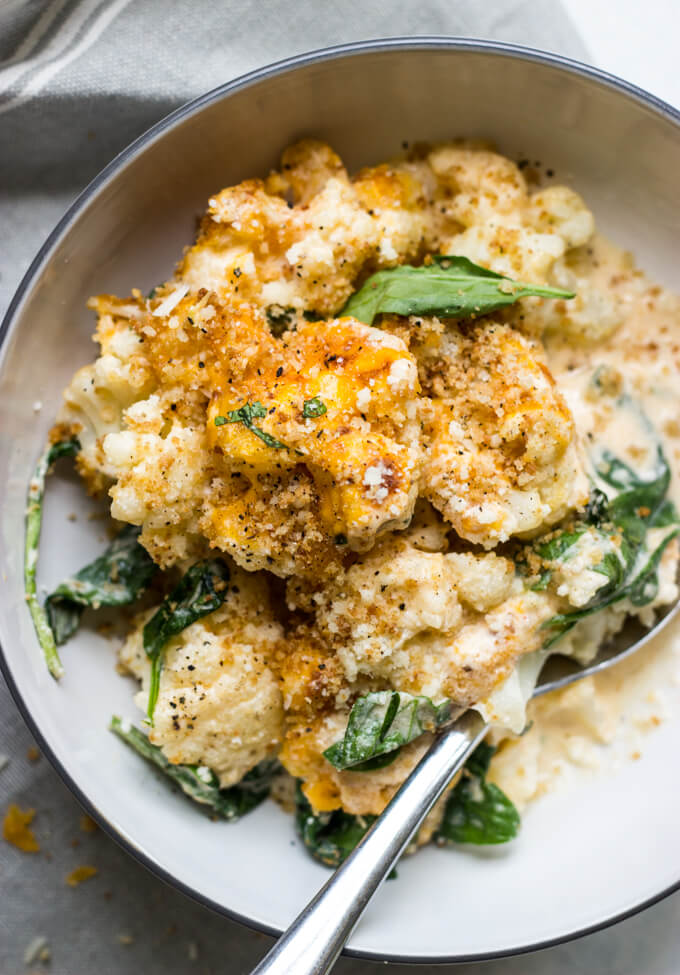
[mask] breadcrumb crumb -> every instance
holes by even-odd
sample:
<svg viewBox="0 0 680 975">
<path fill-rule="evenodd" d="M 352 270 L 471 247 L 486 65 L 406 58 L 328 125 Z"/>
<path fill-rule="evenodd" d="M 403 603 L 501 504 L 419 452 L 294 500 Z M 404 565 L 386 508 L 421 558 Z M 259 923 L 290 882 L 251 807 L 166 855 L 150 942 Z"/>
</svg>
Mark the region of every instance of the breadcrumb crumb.
<svg viewBox="0 0 680 975">
<path fill-rule="evenodd" d="M 98 868 L 91 865 L 81 865 L 73 870 L 65 879 L 65 883 L 71 887 L 76 887 L 98 874 Z"/>
<path fill-rule="evenodd" d="M 31 808 L 23 810 L 15 804 L 11 804 L 8 808 L 3 821 L 3 838 L 9 843 L 24 852 L 33 853 L 40 851 L 40 845 L 33 831 L 30 826 L 36 814 L 35 809 Z"/>
</svg>

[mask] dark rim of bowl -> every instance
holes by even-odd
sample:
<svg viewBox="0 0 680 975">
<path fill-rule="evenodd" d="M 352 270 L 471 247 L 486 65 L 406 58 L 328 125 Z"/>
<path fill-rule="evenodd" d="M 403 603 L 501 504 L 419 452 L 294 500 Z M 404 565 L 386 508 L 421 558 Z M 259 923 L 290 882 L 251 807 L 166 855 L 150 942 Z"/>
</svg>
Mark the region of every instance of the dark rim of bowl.
<svg viewBox="0 0 680 975">
<path fill-rule="evenodd" d="M 275 62 L 234 79 L 186 103 L 155 124 L 123 150 L 94 178 L 72 203 L 40 249 L 20 283 L 0 327 L 0 348 L 37 275 L 63 236 L 86 205 L 118 171 L 164 133 L 208 105 L 259 82 L 313 63 L 357 55 L 398 50 L 438 49 L 469 53 L 486 53 L 539 63 L 582 77 L 627 96 L 680 127 L 680 111 L 644 90 L 611 74 L 563 56 L 517 45 L 484 40 L 425 35 L 421 37 L 399 37 L 361 41 L 320 49 Z M 7 658 L 0 645 L 0 668 L 18 708 L 40 747 L 75 798 L 117 844 L 160 879 L 197 902 L 256 931 L 278 936 L 280 929 L 245 916 L 216 902 L 174 876 L 118 829 L 92 802 L 55 755 L 29 710 L 13 677 Z M 346 948 L 344 953 L 351 957 L 408 964 L 448 964 L 498 959 L 549 948 L 607 928 L 640 912 L 680 889 L 680 880 L 636 905 L 583 928 L 549 939 L 510 949 L 462 955 L 407 955 Z"/>
</svg>

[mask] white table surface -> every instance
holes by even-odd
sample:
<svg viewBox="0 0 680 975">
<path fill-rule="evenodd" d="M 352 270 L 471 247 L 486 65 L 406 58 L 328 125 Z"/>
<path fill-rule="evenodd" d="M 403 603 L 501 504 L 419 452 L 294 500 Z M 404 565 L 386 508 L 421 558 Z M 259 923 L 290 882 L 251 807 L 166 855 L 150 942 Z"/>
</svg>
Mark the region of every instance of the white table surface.
<svg viewBox="0 0 680 975">
<path fill-rule="evenodd" d="M 592 63 L 642 87 L 680 109 L 680 72 L 678 68 L 678 36 L 680 29 L 680 3 L 676 0 L 563 0 L 563 4 L 591 54 Z M 535 8 L 540 12 L 540 0 Z"/>
<path fill-rule="evenodd" d="M 34 935 L 46 935 L 53 955 L 49 970 L 55 975 L 117 975 L 128 972 L 165 973 L 246 973 L 265 951 L 271 939 L 212 914 L 160 883 L 99 832 L 87 835 L 79 829 L 80 810 L 43 757 L 35 763 L 26 758 L 32 737 L 17 720 L 6 722 L 0 750 L 12 761 L 0 774 L 0 811 L 11 800 L 43 809 L 39 832 L 44 852 L 27 862 L 27 856 L 4 846 L 0 869 L 0 975 L 47 970 L 39 961 L 26 967 L 21 956 Z M 680 0 L 564 0 L 564 4 L 594 63 L 643 87 L 680 107 L 680 76 L 677 59 Z M 674 894 L 648 910 L 609 929 L 561 946 L 503 961 L 456 966 L 456 975 L 676 975 L 680 972 L 680 894 Z M 14 253 L 0 268 L 0 293 L 6 299 L 49 226 L 36 226 L 24 253 Z M 64 864 L 95 863 L 99 869 L 97 881 L 73 891 L 63 885 Z M 344 958 L 335 969 L 341 975 L 376 975 L 384 966 Z M 394 971 L 416 973 L 453 972 L 453 968 L 404 966 Z M 0 715 L 7 716 L 15 706 L 0 681 Z M 545 0 L 526 2 L 528 16 L 541 18 Z M 484 36 L 508 37 L 501 27 L 488 30 Z M 55 200 L 55 217 L 62 204 Z"/>
</svg>

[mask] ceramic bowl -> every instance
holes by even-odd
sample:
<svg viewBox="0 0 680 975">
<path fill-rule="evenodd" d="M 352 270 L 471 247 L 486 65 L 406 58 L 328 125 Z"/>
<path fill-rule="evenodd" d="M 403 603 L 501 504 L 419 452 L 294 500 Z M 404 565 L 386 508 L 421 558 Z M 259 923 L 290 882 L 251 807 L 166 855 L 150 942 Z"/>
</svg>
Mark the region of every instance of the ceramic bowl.
<svg viewBox="0 0 680 975">
<path fill-rule="evenodd" d="M 169 275 L 210 195 L 222 187 L 269 170 L 286 144 L 305 135 L 329 140 L 351 169 L 391 157 L 406 142 L 480 136 L 492 140 L 511 158 L 538 161 L 583 194 L 603 231 L 634 252 L 642 266 L 665 284 L 679 286 L 677 252 L 680 217 L 680 115 L 635 87 L 579 64 L 525 49 L 481 42 L 420 38 L 368 42 L 309 54 L 260 70 L 216 89 L 168 116 L 117 157 L 78 198 L 43 246 L 19 288 L 2 328 L 0 375 L 0 638 L 5 676 L 32 731 L 68 785 L 108 832 L 157 874 L 204 903 L 265 931 L 283 929 L 326 878 L 327 870 L 308 858 L 295 836 L 292 819 L 269 801 L 237 824 L 211 823 L 106 730 L 113 712 L 136 719 L 131 682 L 116 675 L 112 645 L 87 627 L 62 651 L 66 674 L 58 684 L 46 672 L 23 598 L 22 565 L 25 487 L 67 381 L 76 367 L 92 359 L 92 316 L 84 306 L 91 293 L 145 291 Z M 680 790 L 663 787 L 677 762 L 678 722 L 669 721 L 650 738 L 642 761 L 627 763 L 615 773 L 588 777 L 566 792 L 550 795 L 527 810 L 520 838 L 507 848 L 478 854 L 428 848 L 401 864 L 398 879 L 384 885 L 350 941 L 350 952 L 381 959 L 447 961 L 497 956 L 550 944 L 616 920 L 667 893 L 680 882 Z M 65 518 L 70 511 L 84 512 L 83 493 L 73 478 L 53 477 L 46 510 L 39 582 L 51 587 L 95 554 L 102 523 Z"/>
</svg>

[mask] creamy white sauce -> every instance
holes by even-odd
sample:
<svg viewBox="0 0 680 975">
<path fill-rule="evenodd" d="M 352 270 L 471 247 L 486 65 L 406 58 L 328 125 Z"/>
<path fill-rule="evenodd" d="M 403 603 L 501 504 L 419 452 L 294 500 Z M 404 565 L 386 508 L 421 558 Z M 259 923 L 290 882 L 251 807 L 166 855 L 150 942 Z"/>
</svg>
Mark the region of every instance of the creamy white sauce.
<svg viewBox="0 0 680 975">
<path fill-rule="evenodd" d="M 574 261 L 576 278 L 614 297 L 622 323 L 606 337 L 595 342 L 574 344 L 574 337 L 552 331 L 543 338 L 551 370 L 572 411 L 585 457 L 596 458 L 603 445 L 636 470 L 652 475 L 656 461 L 656 445 L 660 440 L 672 472 L 669 495 L 680 507 L 680 299 L 647 281 L 622 250 L 597 236 L 588 248 L 582 248 Z M 529 730 L 521 737 L 503 742 L 492 766 L 492 778 L 521 806 L 558 786 L 562 787 L 581 775 L 605 770 L 642 757 L 645 735 L 680 708 L 680 618 L 635 655 L 603 673 L 531 702 L 528 708 Z M 599 391 L 592 378 L 598 369 L 601 382 Z"/>
<path fill-rule="evenodd" d="M 504 789 L 520 808 L 549 791 L 573 785 L 579 776 L 615 769 L 625 762 L 640 759 L 644 753 L 646 735 L 680 709 L 680 619 L 676 619 L 652 641 L 631 657 L 622 661 L 603 673 L 587 678 L 561 691 L 536 699 L 529 704 L 527 713 L 530 726 L 523 736 L 504 742 L 493 760 L 491 779 Z"/>
</svg>

